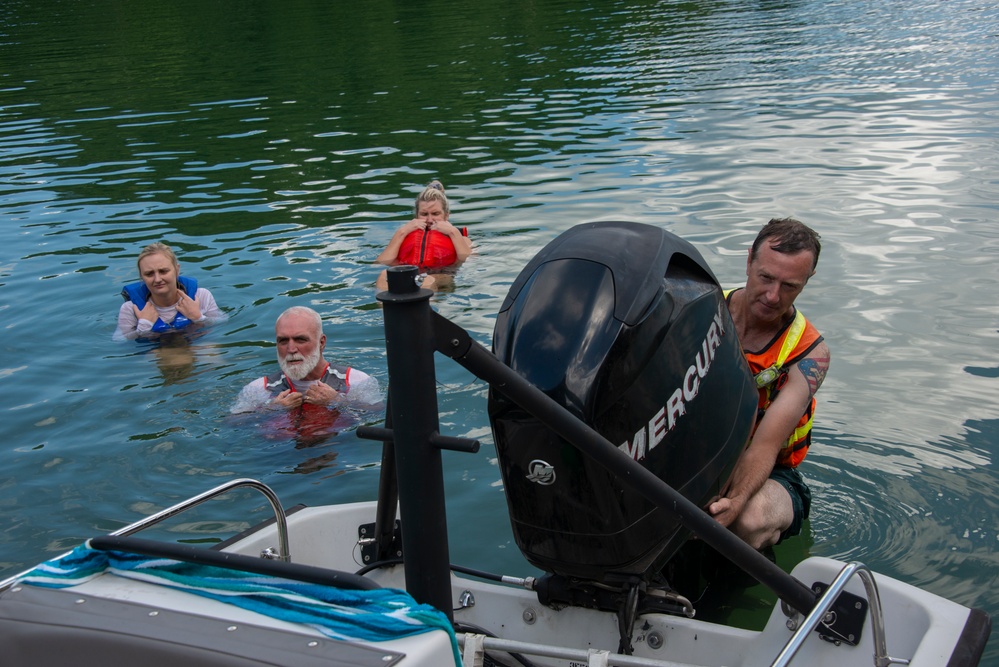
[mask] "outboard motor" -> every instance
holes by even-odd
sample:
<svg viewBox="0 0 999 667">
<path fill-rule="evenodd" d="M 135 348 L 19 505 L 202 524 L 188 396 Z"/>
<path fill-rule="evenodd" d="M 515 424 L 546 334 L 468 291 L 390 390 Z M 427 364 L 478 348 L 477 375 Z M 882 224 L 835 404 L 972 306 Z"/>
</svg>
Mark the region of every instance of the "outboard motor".
<svg viewBox="0 0 999 667">
<path fill-rule="evenodd" d="M 657 227 L 629 222 L 598 222 L 577 225 L 550 242 L 522 271 L 511 288 L 498 315 L 493 338 L 495 356 L 690 500 L 702 507 L 721 491 L 751 433 L 758 396 L 717 280 L 693 245 Z M 617 478 L 495 390 L 490 390 L 489 411 L 515 538 L 526 559 L 551 575 L 539 595 L 543 602 L 614 608 L 621 600 L 597 601 L 594 591 L 631 581 L 620 590 L 642 588 L 690 536 L 676 517 L 626 488 Z"/>
</svg>

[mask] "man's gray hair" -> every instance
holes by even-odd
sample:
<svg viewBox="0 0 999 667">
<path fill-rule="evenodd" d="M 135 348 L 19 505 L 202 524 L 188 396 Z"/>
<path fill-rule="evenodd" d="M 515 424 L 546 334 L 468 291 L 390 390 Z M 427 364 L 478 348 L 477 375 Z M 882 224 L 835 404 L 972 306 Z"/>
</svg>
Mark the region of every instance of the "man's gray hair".
<svg viewBox="0 0 999 667">
<path fill-rule="evenodd" d="M 322 319 L 318 312 L 311 308 L 303 306 L 292 306 L 285 310 L 276 320 L 276 324 L 282 319 L 287 316 L 296 315 L 306 316 L 313 320 L 316 333 L 318 338 L 323 335 L 323 326 Z"/>
</svg>

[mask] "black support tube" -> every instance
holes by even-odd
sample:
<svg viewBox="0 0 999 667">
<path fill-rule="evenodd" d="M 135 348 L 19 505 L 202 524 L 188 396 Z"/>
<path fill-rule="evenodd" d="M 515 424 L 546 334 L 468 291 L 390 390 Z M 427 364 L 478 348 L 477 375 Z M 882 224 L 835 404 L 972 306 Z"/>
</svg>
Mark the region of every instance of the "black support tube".
<svg viewBox="0 0 999 667">
<path fill-rule="evenodd" d="M 396 512 L 398 501 L 398 488 L 395 449 L 393 443 L 389 441 L 383 441 L 382 450 L 381 471 L 379 485 L 378 502 L 375 525 L 375 561 L 380 562 L 397 556 L 393 547 L 395 540 Z"/>
<path fill-rule="evenodd" d="M 103 551 L 118 551 L 228 569 L 326 586 L 360 590 L 373 590 L 381 587 L 373 580 L 351 573 L 313 566 L 276 560 L 270 560 L 242 554 L 154 540 L 112 535 L 94 537 L 88 542 L 92 548 Z"/>
<path fill-rule="evenodd" d="M 807 614 L 816 603 L 817 597 L 808 587 L 782 570 L 708 515 L 704 511 L 619 449 L 544 393 L 497 359 L 493 354 L 473 340 L 465 330 L 438 314 L 432 313 L 438 351 L 451 358 L 522 408 L 616 476 L 621 482 L 650 501 L 676 515 L 685 527 L 777 594 L 780 598 L 803 614 Z"/>
<path fill-rule="evenodd" d="M 389 290 L 378 293 L 377 298 L 383 305 L 387 367 L 390 378 L 387 417 L 391 423 L 401 518 L 406 588 L 416 601 L 434 606 L 453 620 L 441 449 L 433 443 L 439 429 L 434 356 L 433 327 L 429 302 L 433 292 L 417 287 L 415 266 L 391 267 L 387 273 Z"/>
</svg>

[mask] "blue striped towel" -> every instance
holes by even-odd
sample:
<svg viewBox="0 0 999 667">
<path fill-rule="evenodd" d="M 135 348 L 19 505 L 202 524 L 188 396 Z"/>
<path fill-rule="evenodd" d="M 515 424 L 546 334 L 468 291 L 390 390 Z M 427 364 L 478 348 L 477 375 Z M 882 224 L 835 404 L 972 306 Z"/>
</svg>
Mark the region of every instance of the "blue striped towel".
<svg viewBox="0 0 999 667">
<path fill-rule="evenodd" d="M 457 666 L 461 661 L 454 630 L 446 615 L 432 606 L 418 603 L 405 591 L 396 589 L 352 590 L 299 582 L 223 568 L 139 555 L 125 552 L 96 550 L 85 543 L 62 557 L 42 563 L 20 578 L 20 583 L 49 588 L 64 588 L 80 584 L 108 571 L 120 577 L 161 585 L 231 604 L 278 619 L 307 625 L 332 638 L 342 640 L 382 641 L 420 634 L 437 629 L 444 630 L 450 637 Z"/>
</svg>

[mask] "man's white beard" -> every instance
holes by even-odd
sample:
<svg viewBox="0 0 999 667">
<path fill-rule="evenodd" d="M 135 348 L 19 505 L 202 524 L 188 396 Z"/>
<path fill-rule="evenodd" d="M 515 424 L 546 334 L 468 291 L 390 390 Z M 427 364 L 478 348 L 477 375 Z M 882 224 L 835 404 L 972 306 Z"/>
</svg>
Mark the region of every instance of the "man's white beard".
<svg viewBox="0 0 999 667">
<path fill-rule="evenodd" d="M 322 352 L 318 347 L 313 353 L 304 357 L 299 354 L 289 354 L 284 357 L 278 356 L 279 365 L 283 373 L 289 378 L 294 381 L 302 380 L 306 376 L 319 364 L 322 358 Z M 292 364 L 287 363 L 290 361 L 295 361 L 299 359 L 304 359 L 304 362 Z"/>
</svg>

